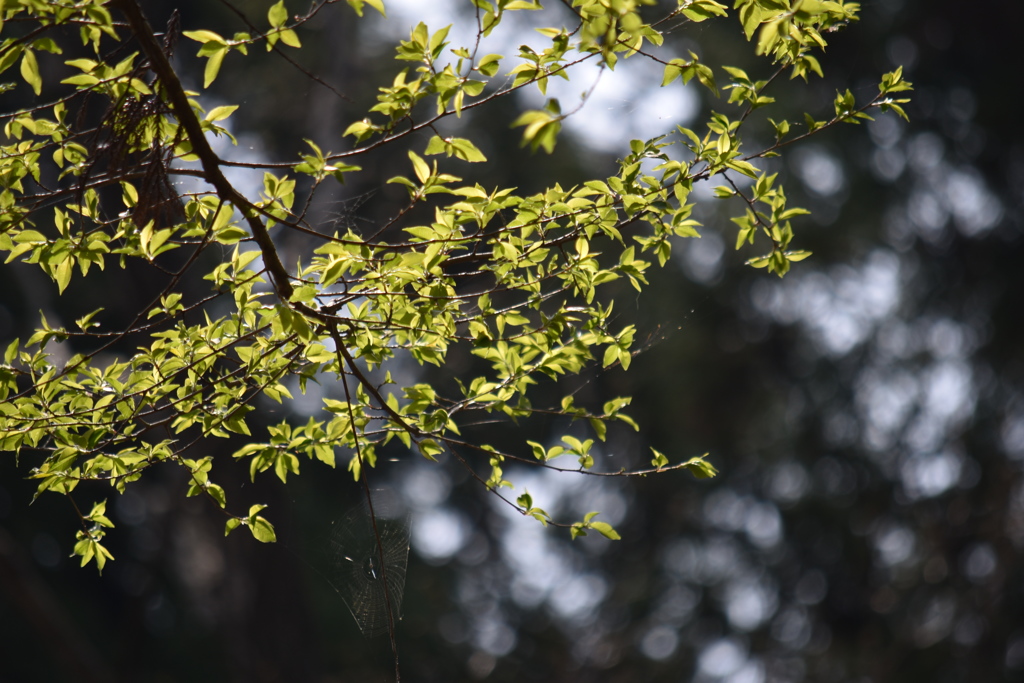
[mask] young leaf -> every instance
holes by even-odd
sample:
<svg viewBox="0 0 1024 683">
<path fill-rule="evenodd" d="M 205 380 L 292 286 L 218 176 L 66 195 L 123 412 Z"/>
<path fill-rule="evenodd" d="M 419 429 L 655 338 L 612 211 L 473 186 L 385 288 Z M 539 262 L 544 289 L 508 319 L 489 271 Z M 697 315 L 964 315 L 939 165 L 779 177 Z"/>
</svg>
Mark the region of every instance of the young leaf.
<svg viewBox="0 0 1024 683">
<path fill-rule="evenodd" d="M 20 68 L 21 74 L 25 81 L 30 85 L 37 96 L 41 95 L 42 81 L 37 60 L 32 49 L 25 49 L 23 53 Z"/>
<path fill-rule="evenodd" d="M 621 540 L 621 537 L 615 529 L 609 524 L 605 522 L 591 522 L 589 526 L 611 540 Z"/>
<path fill-rule="evenodd" d="M 668 458 L 662 453 L 652 447 L 650 449 L 655 456 L 651 462 L 653 466 L 659 469 L 665 467 L 669 464 Z"/>
<path fill-rule="evenodd" d="M 288 18 L 288 13 L 283 0 L 281 0 L 270 7 L 267 14 L 268 21 L 273 28 L 279 28 L 284 25 Z"/>
<path fill-rule="evenodd" d="M 696 477 L 700 479 L 712 478 L 718 474 L 717 469 L 705 460 L 708 454 L 692 458 L 683 465 Z"/>
</svg>

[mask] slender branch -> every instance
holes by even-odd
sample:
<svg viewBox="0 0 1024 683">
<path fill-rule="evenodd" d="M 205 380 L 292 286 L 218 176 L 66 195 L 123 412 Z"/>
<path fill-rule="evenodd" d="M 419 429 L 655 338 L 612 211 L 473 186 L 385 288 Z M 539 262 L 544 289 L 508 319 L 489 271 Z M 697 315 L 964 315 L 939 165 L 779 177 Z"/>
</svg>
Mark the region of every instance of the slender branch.
<svg viewBox="0 0 1024 683">
<path fill-rule="evenodd" d="M 273 51 L 306 77 L 327 89 L 339 98 L 352 104 L 352 99 L 319 77 L 308 70 L 283 51 L 276 44 L 272 46 Z M 227 0 L 219 1 L 235 14 L 249 27 L 252 32 L 260 37 L 267 37 L 252 22 L 247 15 Z M 303 23 L 313 17 L 328 2 L 321 2 L 312 8 L 308 14 L 299 23 Z"/>
</svg>

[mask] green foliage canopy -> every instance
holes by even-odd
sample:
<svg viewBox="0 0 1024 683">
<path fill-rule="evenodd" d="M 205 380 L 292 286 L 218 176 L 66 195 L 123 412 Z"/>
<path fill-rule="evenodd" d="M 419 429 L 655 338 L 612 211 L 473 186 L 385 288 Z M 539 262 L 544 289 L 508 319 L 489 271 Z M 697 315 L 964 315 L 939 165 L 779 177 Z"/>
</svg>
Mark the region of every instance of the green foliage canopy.
<svg viewBox="0 0 1024 683">
<path fill-rule="evenodd" d="M 397 72 L 365 117 L 346 128 L 352 147 L 333 154 L 311 142 L 290 161 L 240 164 L 218 156 L 208 137 L 231 136 L 225 125 L 238 106 L 213 106 L 217 83 L 250 49 L 301 50 L 303 26 L 333 2 L 320 0 L 304 15 L 292 16 L 283 0 L 269 7 L 260 29 L 225 37 L 207 29 L 185 30 L 183 44 L 203 58 L 203 92 L 188 92 L 169 58 L 178 28 L 156 34 L 137 0 L 27 0 L 0 4 L 0 73 L 19 71 L 33 104 L 3 115 L 6 138 L 0 158 L 0 250 L 45 271 L 61 295 L 96 269 L 144 264 L 167 282 L 157 297 L 122 329 L 106 330 L 102 307 L 63 327 L 41 318 L 34 335 L 7 343 L 0 371 L 0 447 L 29 460 L 39 491 L 70 495 L 84 482 L 103 482 L 122 492 L 155 465 L 168 462 L 188 471 L 188 496 L 204 495 L 227 513 L 225 533 L 245 525 L 260 542 L 276 538 L 260 504 L 232 513 L 227 491 L 213 479 L 213 456 L 191 457 L 210 440 L 242 435 L 253 439 L 233 453 L 255 475 L 270 470 L 284 483 L 306 457 L 333 467 L 340 452 L 356 479 L 376 463 L 381 448 L 393 440 L 431 460 L 448 451 L 496 496 L 512 486 L 503 468 L 511 461 L 591 474 L 634 476 L 679 469 L 710 477 L 716 470 L 701 456 L 674 463 L 656 450 L 649 470 L 603 471 L 592 449 L 613 421 L 637 428 L 623 396 L 596 407 L 578 406 L 570 390 L 555 405 L 533 405 L 537 383 L 579 374 L 591 366 L 628 368 L 636 351 L 634 326 L 616 324 L 605 285 L 622 279 L 642 293 L 652 264 L 665 265 L 676 237 L 700 237 L 691 195 L 695 182 L 719 180 L 715 196 L 738 206 L 736 249 L 753 244 L 764 251 L 747 262 L 781 276 L 810 253 L 793 248 L 793 219 L 806 211 L 788 206 L 784 189 L 760 163 L 786 146 L 842 122 L 858 123 L 873 107 L 903 113 L 899 93 L 910 88 L 898 70 L 883 77 L 876 96 L 858 105 L 849 91 L 836 95 L 834 112 L 797 123 L 769 120 L 775 139 L 763 149 L 744 148 L 745 127 L 772 107 L 771 86 L 782 77 L 819 77 L 826 34 L 857 19 L 858 4 L 841 0 L 737 0 L 731 8 L 713 0 L 681 0 L 668 11 L 649 0 L 571 0 L 571 28 L 537 27 L 545 46 L 505 57 L 481 49 L 493 33 L 509 29 L 507 14 L 542 9 L 532 0 L 473 0 L 478 34 L 469 45 L 451 45 L 447 29 L 418 24 L 396 48 Z M 492 164 L 473 140 L 441 134 L 438 123 L 529 88 L 545 91 L 550 77 L 571 78 L 575 66 L 587 61 L 612 71 L 622 59 L 651 59 L 663 66 L 663 88 L 695 80 L 714 97 L 729 93 L 698 131 L 677 127 L 654 139 L 631 141 L 613 175 L 529 195 L 462 181 L 464 163 Z M 404 150 L 409 171 L 387 181 L 407 188 L 407 199 L 388 222 L 367 231 L 324 229 L 309 222 L 309 207 L 319 188 L 361 172 L 359 161 L 386 145 Z M 738 21 L 763 65 L 763 79 L 737 67 L 706 64 L 695 53 L 676 59 L 663 44 L 666 36 L 703 21 Z M 250 434 L 249 420 L 261 395 L 278 402 L 290 401 L 289 379 L 301 386 L 329 377 L 338 378 L 345 400 L 325 398 L 322 419 L 272 424 L 263 438 Z M 553 447 L 530 441 L 501 447 L 460 434 L 479 420 L 525 420 L 537 414 L 580 420 L 595 438 L 567 434 Z M 404 358 L 441 367 L 457 348 L 481 359 L 480 373 L 459 379 L 455 394 L 426 383 L 395 384 L 389 368 Z M 567 112 L 551 97 L 543 108 L 523 112 L 514 122 L 524 146 L 552 154 Z M 110 524 L 101 500 L 82 518 L 74 553 L 101 568 L 112 555 L 101 543 Z M 504 501 L 542 522 L 618 538 L 617 531 L 591 513 L 578 521 L 556 521 L 525 494 Z M 317 242 L 292 268 L 284 265 L 273 235 L 281 230 L 302 233 Z M 229 181 L 228 168 L 241 165 L 264 171 L 262 192 L 247 197 Z M 170 181 L 178 175 L 200 178 L 204 189 L 183 194 Z M 197 272 L 210 284 L 198 298 L 182 284 Z M 358 17 L 368 6 L 384 14 L 381 0 L 347 0 Z M 41 53 L 69 56 L 51 69 L 40 67 Z M 57 343 L 73 353 L 65 360 L 54 356 Z"/>
</svg>

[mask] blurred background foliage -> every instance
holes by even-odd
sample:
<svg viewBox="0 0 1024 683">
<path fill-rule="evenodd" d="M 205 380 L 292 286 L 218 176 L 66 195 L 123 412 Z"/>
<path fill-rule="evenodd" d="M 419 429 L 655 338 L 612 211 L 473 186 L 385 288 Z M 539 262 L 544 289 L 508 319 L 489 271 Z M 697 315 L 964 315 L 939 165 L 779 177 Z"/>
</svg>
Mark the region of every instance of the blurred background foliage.
<svg viewBox="0 0 1024 683">
<path fill-rule="evenodd" d="M 641 300 L 627 286 L 616 296 L 616 310 L 649 341 L 630 369 L 595 373 L 581 380 L 581 400 L 632 394 L 641 433 L 611 431 L 604 452 L 626 467 L 647 461 L 652 444 L 677 460 L 708 451 L 721 474 L 711 482 L 677 474 L 630 481 L 529 471 L 517 477 L 551 512 L 600 510 L 625 538 L 576 540 L 509 515 L 452 463 L 433 465 L 396 452 L 373 473 L 373 485 L 397 488 L 413 510 L 412 549 L 398 642 L 403 676 L 409 681 L 685 681 L 743 683 L 1019 680 L 1024 674 L 1024 479 L 1024 340 L 1022 336 L 1024 141 L 1013 96 L 1021 64 L 1016 33 L 1024 21 L 1024 6 L 1009 2 L 970 6 L 950 0 L 864 1 L 861 23 L 831 37 L 823 81 L 781 85 L 774 94 L 791 118 L 829 111 L 837 87 L 869 97 L 880 73 L 901 65 L 915 86 L 908 124 L 888 114 L 867 125 L 831 130 L 775 160 L 795 205 L 810 207 L 799 245 L 816 253 L 782 280 L 743 267 L 731 248 L 736 234 L 719 202 L 701 202 L 702 239 L 682 241 Z M 305 465 L 303 475 L 285 487 L 219 461 L 220 477 L 275 509 L 280 543 L 266 547 L 241 534 L 222 539 L 220 516 L 201 500 L 181 498 L 184 484 L 170 471 L 111 501 L 114 562 L 101 578 L 69 559 L 73 520 L 63 499 L 42 497 L 27 510 L 34 487 L 8 458 L 0 464 L 0 668 L 3 681 L 388 681 L 392 667 L 387 639 L 364 640 L 329 581 L 328 532 L 356 494 L 346 474 Z M 347 96 L 341 98 L 273 54 L 225 62 L 221 102 L 243 105 L 231 122 L 239 143 L 229 158 L 290 159 L 306 136 L 334 152 L 346 147 L 340 135 L 396 72 L 390 46 L 421 18 L 435 29 L 469 13 L 452 1 L 389 3 L 390 21 L 355 22 L 347 8 L 325 13 L 303 37 L 302 66 Z M 509 125 L 529 98 L 472 111 L 458 125 L 492 159 L 476 181 L 528 189 L 602 175 L 627 141 L 723 107 L 692 86 L 638 92 L 624 62 L 624 77 L 605 76 L 587 106 L 570 121 L 552 157 L 521 150 Z M 37 269 L 12 263 L 0 269 L 0 338 L 23 337 L 40 309 L 51 319 L 72 319 L 102 298 L 109 311 L 136 311 L 147 283 L 115 293 L 77 290 L 57 300 Z M 323 192 L 316 208 L 323 221 L 373 225 L 392 213 L 401 189 L 382 185 L 408 162 L 384 150 L 331 196 Z M 692 48 L 707 62 L 757 68 L 735 22 L 711 21 L 672 37 L 680 54 Z M 228 35 L 246 27 L 224 3 L 150 1 L 145 8 L 157 27 L 178 7 L 185 30 L 203 27 Z M 202 73 L 189 44 L 175 55 L 185 73 Z M 524 425 L 539 442 L 560 425 Z M 438 382 L 474 361 L 452 358 Z M 294 418 L 321 405 L 315 387 Z M 266 7 L 248 0 L 235 6 L 258 17 Z"/>
</svg>

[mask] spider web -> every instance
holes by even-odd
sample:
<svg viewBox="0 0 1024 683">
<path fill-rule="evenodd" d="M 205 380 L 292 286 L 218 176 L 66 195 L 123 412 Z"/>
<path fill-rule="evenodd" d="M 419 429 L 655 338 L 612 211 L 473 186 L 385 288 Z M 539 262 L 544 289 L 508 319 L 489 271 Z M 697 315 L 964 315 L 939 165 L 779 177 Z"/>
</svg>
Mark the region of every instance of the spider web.
<svg viewBox="0 0 1024 683">
<path fill-rule="evenodd" d="M 372 496 L 373 504 L 373 516 L 365 498 L 335 523 L 328 545 L 331 584 L 341 596 L 364 636 L 371 639 L 389 632 L 388 606 L 390 602 L 392 624 L 400 620 L 409 549 L 409 518 L 391 498 L 387 492 L 375 491 Z M 376 534 L 373 522 L 376 517 Z M 379 534 L 380 548 L 376 542 Z"/>
</svg>

